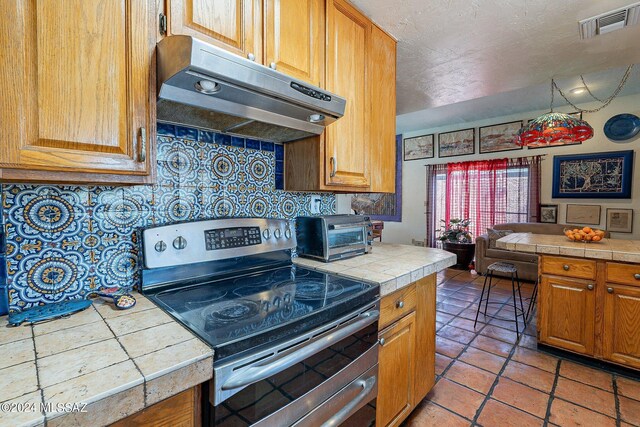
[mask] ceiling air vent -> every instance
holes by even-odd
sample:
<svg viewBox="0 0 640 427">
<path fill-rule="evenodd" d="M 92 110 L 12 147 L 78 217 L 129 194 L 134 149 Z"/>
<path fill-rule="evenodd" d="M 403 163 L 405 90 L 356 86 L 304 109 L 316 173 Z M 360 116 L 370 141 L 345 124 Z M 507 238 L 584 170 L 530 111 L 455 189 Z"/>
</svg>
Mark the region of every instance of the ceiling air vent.
<svg viewBox="0 0 640 427">
<path fill-rule="evenodd" d="M 630 26 L 638 23 L 640 16 L 640 1 L 628 6 L 610 11 L 584 20 L 579 21 L 581 38 L 584 39 L 600 35 Z"/>
</svg>

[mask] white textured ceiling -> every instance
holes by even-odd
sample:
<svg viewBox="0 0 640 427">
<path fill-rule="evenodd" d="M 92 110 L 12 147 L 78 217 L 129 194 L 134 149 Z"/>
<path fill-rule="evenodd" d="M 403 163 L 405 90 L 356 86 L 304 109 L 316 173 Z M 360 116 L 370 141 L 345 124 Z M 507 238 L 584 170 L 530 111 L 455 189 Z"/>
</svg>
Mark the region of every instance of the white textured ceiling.
<svg viewBox="0 0 640 427">
<path fill-rule="evenodd" d="M 550 81 L 542 84 L 455 103 L 408 113 L 397 116 L 397 132 L 402 133 L 415 130 L 430 129 L 456 124 L 462 124 L 501 116 L 518 115 L 523 113 L 541 110 L 549 110 L 550 104 Z M 583 75 L 584 80 L 594 95 L 600 99 L 605 99 L 612 95 L 628 67 L 620 67 L 604 71 Z M 579 76 L 568 78 L 562 78 L 555 80 L 558 86 L 574 105 L 595 102 L 587 92 L 578 95 L 569 93 L 570 89 L 583 86 Z M 618 96 L 623 96 L 640 93 L 640 64 L 636 64 L 624 88 Z M 556 91 L 554 98 L 554 110 L 569 112 L 575 110 Z"/>
<path fill-rule="evenodd" d="M 629 5 L 634 0 L 351 0 L 355 5 L 379 25 L 398 39 L 397 96 L 398 115 L 549 83 L 551 77 L 571 77 L 610 69 L 640 61 L 640 25 L 581 41 L 577 21 L 617 8 Z"/>
</svg>

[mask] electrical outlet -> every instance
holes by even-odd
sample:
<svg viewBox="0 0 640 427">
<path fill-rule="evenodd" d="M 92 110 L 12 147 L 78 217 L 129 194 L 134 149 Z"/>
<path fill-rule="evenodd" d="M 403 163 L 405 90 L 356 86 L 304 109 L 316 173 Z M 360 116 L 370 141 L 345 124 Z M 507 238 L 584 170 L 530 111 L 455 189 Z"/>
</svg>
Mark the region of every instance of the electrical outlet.
<svg viewBox="0 0 640 427">
<path fill-rule="evenodd" d="M 310 210 L 311 214 L 320 214 L 321 208 L 321 196 L 317 195 L 312 195 L 311 197 L 310 206 Z"/>
</svg>

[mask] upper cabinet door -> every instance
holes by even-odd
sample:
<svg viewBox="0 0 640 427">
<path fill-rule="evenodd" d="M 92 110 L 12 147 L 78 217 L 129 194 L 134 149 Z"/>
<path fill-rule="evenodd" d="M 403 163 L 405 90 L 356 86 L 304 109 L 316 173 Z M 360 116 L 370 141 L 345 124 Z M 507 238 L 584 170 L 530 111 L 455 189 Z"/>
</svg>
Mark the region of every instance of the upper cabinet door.
<svg viewBox="0 0 640 427">
<path fill-rule="evenodd" d="M 371 22 L 348 3 L 342 0 L 327 0 L 327 38 L 326 61 L 326 89 L 346 98 L 346 107 L 344 116 L 326 128 L 325 155 L 325 185 L 337 185 L 369 188 L 369 126 L 370 104 L 368 100 L 368 66 L 371 36 Z"/>
<path fill-rule="evenodd" d="M 68 181 L 55 173 L 68 172 L 95 174 L 77 180 L 100 182 L 143 182 L 149 171 L 150 160 L 148 154 L 155 127 L 150 80 L 150 70 L 154 39 L 151 23 L 154 18 L 153 2 L 128 0 L 70 0 L 66 1 L 43 0 L 39 1 L 14 1 L 3 3 L 3 21 L 0 31 L 3 42 L 0 62 L 2 66 L 0 119 L 3 129 L 3 142 L 0 151 L 0 164 L 3 179 L 28 180 L 32 179 Z M 49 175 L 31 176 L 34 170 L 49 171 Z M 118 179 L 98 175 L 105 174 L 121 174 Z"/>
<path fill-rule="evenodd" d="M 239 55 L 262 62 L 262 21 L 261 0 L 169 0 L 169 25 L 171 34 L 190 35 Z"/>
<path fill-rule="evenodd" d="M 265 59 L 264 64 L 298 79 L 306 81 L 314 85 L 323 87 L 324 79 L 325 7 L 325 0 L 264 0 L 265 26 Z"/>
<path fill-rule="evenodd" d="M 371 95 L 369 100 L 371 107 L 370 129 L 371 129 L 369 145 L 371 170 L 376 172 L 371 174 L 371 192 L 395 193 L 396 163 L 396 41 L 380 29 L 374 25 L 372 31 L 371 55 L 369 61 L 371 65 L 370 70 L 370 85 Z"/>
</svg>

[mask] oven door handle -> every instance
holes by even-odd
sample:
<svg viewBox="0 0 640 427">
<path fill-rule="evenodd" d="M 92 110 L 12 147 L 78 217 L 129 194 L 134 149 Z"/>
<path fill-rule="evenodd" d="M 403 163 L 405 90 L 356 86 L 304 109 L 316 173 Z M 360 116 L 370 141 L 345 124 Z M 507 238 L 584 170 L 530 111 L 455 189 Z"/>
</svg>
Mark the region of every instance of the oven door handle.
<svg viewBox="0 0 640 427">
<path fill-rule="evenodd" d="M 355 409 L 359 407 L 365 399 L 367 399 L 376 384 L 377 378 L 375 375 L 363 380 L 359 380 L 357 383 L 362 389 L 355 398 L 343 407 L 334 415 L 321 425 L 321 427 L 331 427 L 340 425 L 351 416 Z"/>
<path fill-rule="evenodd" d="M 330 224 L 328 227 L 329 230 L 338 230 L 352 228 L 368 227 L 370 223 L 364 222 L 356 222 L 358 223 L 337 224 Z"/>
<path fill-rule="evenodd" d="M 317 352 L 322 350 L 334 344 L 377 321 L 380 314 L 378 310 L 372 310 L 359 315 L 359 319 L 321 338 L 270 363 L 263 365 L 256 365 L 240 370 L 229 377 L 220 388 L 223 390 L 231 390 L 243 387 L 265 379 L 289 367 L 306 359 Z"/>
</svg>

